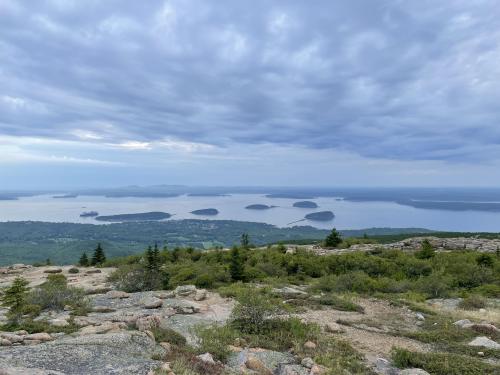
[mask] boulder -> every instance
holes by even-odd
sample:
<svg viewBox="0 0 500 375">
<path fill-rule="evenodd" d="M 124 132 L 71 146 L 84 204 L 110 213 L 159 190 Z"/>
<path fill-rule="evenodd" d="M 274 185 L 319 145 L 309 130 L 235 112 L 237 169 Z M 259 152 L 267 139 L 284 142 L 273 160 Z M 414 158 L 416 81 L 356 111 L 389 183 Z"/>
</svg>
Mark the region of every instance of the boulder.
<svg viewBox="0 0 500 375">
<path fill-rule="evenodd" d="M 194 297 L 192 298 L 196 301 L 201 301 L 205 299 L 206 299 L 207 295 L 207 291 L 205 289 L 201 289 L 196 291 Z"/>
<path fill-rule="evenodd" d="M 249 369 L 263 375 L 272 375 L 272 371 L 268 368 L 266 366 L 260 359 L 252 355 L 249 355 L 245 362 L 245 366 Z"/>
<path fill-rule="evenodd" d="M 24 336 L 13 333 L 8 333 L 0 333 L 0 338 L 5 339 L 12 343 L 20 343 L 23 341 L 23 337 Z M 27 332 L 26 333 L 27 335 Z"/>
<path fill-rule="evenodd" d="M 301 364 L 303 366 L 310 369 L 314 366 L 315 363 L 312 358 L 308 357 L 302 359 Z"/>
<path fill-rule="evenodd" d="M 470 346 L 480 346 L 492 349 L 500 349 L 500 344 L 486 337 L 482 336 L 480 337 L 476 337 L 476 338 L 467 344 Z"/>
<path fill-rule="evenodd" d="M 476 332 L 488 335 L 499 335 L 500 331 L 497 327 L 492 324 L 486 323 L 477 323 L 471 325 L 470 328 Z"/>
<path fill-rule="evenodd" d="M 174 291 L 175 295 L 182 296 L 188 296 L 193 294 L 196 293 L 196 287 L 193 285 L 183 285 L 176 287 L 176 289 Z"/>
<path fill-rule="evenodd" d="M 309 295 L 305 292 L 299 289 L 290 287 L 285 287 L 281 288 L 275 288 L 272 290 L 273 292 L 289 298 L 294 298 L 302 296 L 306 296 Z"/>
<path fill-rule="evenodd" d="M 120 299 L 129 298 L 130 296 L 130 294 L 126 292 L 114 290 L 112 290 L 106 293 L 106 297 L 112 299 Z"/>
<path fill-rule="evenodd" d="M 93 326 L 86 326 L 79 330 L 79 335 L 88 335 L 103 334 L 111 332 L 118 332 L 128 327 L 125 323 L 117 322 L 113 322 L 105 321 L 101 325 Z"/>
<path fill-rule="evenodd" d="M 163 301 L 161 299 L 154 297 L 148 297 L 141 301 L 143 305 L 146 309 L 154 309 L 159 308 L 163 305 Z"/>
<path fill-rule="evenodd" d="M 471 327 L 473 323 L 468 319 L 463 319 L 455 322 L 453 324 L 462 328 L 467 328 Z"/>
<path fill-rule="evenodd" d="M 50 341 L 53 339 L 50 334 L 49 334 L 45 332 L 41 332 L 39 333 L 35 333 L 24 336 L 24 340 L 35 340 L 43 342 Z"/>
<path fill-rule="evenodd" d="M 7 339 L 4 338 L 0 338 L 0 346 L 11 346 L 12 344 L 12 342 Z"/>
<path fill-rule="evenodd" d="M 211 364 L 215 364 L 216 363 L 211 354 L 207 352 L 207 353 L 202 354 L 197 356 L 197 358 L 203 362 Z"/>
<path fill-rule="evenodd" d="M 165 291 L 167 292 L 162 292 L 156 293 L 153 295 L 157 298 L 164 299 L 172 298 L 175 298 L 175 293 L 172 291 Z"/>
<path fill-rule="evenodd" d="M 324 328 L 325 328 L 325 331 L 331 333 L 340 333 L 344 332 L 344 329 L 338 324 L 334 322 L 330 322 L 332 323 L 327 323 Z"/>
<path fill-rule="evenodd" d="M 315 343 L 311 341 L 308 341 L 304 343 L 304 348 L 308 350 L 312 350 L 316 349 L 317 346 L 316 343 Z"/>
<path fill-rule="evenodd" d="M 415 315 L 416 318 L 420 321 L 425 321 L 425 317 L 422 313 L 418 312 Z"/>
<path fill-rule="evenodd" d="M 309 375 L 323 375 L 327 373 L 327 368 L 316 364 L 311 367 L 311 369 Z"/>
</svg>

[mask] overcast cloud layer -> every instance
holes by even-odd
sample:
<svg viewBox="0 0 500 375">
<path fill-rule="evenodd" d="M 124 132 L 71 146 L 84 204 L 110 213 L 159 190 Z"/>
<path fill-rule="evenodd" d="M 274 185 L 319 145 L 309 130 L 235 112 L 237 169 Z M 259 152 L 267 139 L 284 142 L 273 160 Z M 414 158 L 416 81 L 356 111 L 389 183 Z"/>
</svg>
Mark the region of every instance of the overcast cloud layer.
<svg viewBox="0 0 500 375">
<path fill-rule="evenodd" d="M 144 183 L 326 185 L 492 185 L 500 183 L 500 25 L 498 0 L 420 0 L 268 1 L 200 0 L 140 1 L 54 0 L 36 1 L 0 0 L 0 170 L 6 178 L 3 186 L 58 185 Z"/>
</svg>

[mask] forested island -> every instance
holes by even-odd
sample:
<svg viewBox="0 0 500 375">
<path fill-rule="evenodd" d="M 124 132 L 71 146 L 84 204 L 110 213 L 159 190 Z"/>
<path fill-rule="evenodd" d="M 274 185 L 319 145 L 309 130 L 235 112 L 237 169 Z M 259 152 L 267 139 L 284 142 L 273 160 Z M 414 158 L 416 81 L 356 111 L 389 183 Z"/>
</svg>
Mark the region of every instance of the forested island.
<svg viewBox="0 0 500 375">
<path fill-rule="evenodd" d="M 245 207 L 246 209 L 255 210 L 265 210 L 270 209 L 275 207 L 277 206 L 273 206 L 262 204 L 253 204 Z"/>
<path fill-rule="evenodd" d="M 298 201 L 300 202 L 295 202 L 293 205 L 293 207 L 302 208 L 317 208 L 318 206 L 315 202 L 311 201 Z"/>
<path fill-rule="evenodd" d="M 316 212 L 305 215 L 305 218 L 309 220 L 318 221 L 328 221 L 332 220 L 335 216 L 333 212 L 329 211 L 319 211 L 321 212 Z"/>
<path fill-rule="evenodd" d="M 96 220 L 100 221 L 115 222 L 138 221 L 157 221 L 167 219 L 171 217 L 170 213 L 160 212 L 147 212 L 143 213 L 123 214 L 114 215 L 102 216 L 96 216 Z"/>
<path fill-rule="evenodd" d="M 191 211 L 190 213 L 195 215 L 206 216 L 214 216 L 218 214 L 219 212 L 217 209 L 213 208 L 209 208 L 207 209 L 202 209 Z"/>
</svg>

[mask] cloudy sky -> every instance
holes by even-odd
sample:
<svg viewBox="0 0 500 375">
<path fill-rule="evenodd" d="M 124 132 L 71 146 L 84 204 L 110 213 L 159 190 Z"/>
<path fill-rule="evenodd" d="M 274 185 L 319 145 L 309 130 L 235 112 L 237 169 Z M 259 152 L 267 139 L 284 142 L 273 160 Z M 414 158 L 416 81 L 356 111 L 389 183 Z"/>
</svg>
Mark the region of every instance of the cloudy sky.
<svg viewBox="0 0 500 375">
<path fill-rule="evenodd" d="M 496 185 L 500 183 L 500 10 L 497 0 L 378 0 L 300 1 L 236 0 L 104 0 L 0 0 L 0 188 L 103 186 L 162 183 L 204 185 L 400 186 Z"/>
</svg>

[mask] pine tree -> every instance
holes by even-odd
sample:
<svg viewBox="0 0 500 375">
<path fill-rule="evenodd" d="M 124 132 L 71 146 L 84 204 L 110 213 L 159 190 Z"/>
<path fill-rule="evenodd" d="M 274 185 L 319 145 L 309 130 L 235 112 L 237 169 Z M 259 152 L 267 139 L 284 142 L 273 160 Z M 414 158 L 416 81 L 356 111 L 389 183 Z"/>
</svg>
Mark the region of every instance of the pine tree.
<svg viewBox="0 0 500 375">
<path fill-rule="evenodd" d="M 422 241 L 421 246 L 421 250 L 415 253 L 415 257 L 416 257 L 420 259 L 429 259 L 435 256 L 435 251 L 431 243 L 426 239 Z"/>
<path fill-rule="evenodd" d="M 326 238 L 324 242 L 325 247 L 337 247 L 341 242 L 342 244 L 342 238 L 335 228 L 333 228 L 331 232 Z"/>
<path fill-rule="evenodd" d="M 159 272 L 161 264 L 160 249 L 159 251 L 158 244 L 155 242 L 153 253 L 153 258 L 154 270 L 157 272 Z"/>
<path fill-rule="evenodd" d="M 231 251 L 230 270 L 231 279 L 234 281 L 240 281 L 244 279 L 244 261 L 241 255 L 240 250 L 238 247 L 233 247 Z"/>
<path fill-rule="evenodd" d="M 97 266 L 102 265 L 105 261 L 106 259 L 104 251 L 102 248 L 100 243 L 98 243 L 98 245 L 94 252 L 93 256 L 91 260 L 91 265 L 93 266 Z"/>
<path fill-rule="evenodd" d="M 89 265 L 89 260 L 87 254 L 84 252 L 81 256 L 79 260 L 78 264 L 83 267 L 88 267 Z"/>
<path fill-rule="evenodd" d="M 29 283 L 28 281 L 21 277 L 16 277 L 13 282 L 11 286 L 4 292 L 2 299 L 2 306 L 10 308 L 7 315 L 10 322 L 16 324 L 18 324 L 22 316 L 26 306 L 26 300 L 29 289 L 28 287 Z"/>
<path fill-rule="evenodd" d="M 241 247 L 244 249 L 248 249 L 250 244 L 249 236 L 248 233 L 243 233 L 241 237 Z"/>
<path fill-rule="evenodd" d="M 152 246 L 148 246 L 145 256 L 146 260 L 146 269 L 149 271 L 153 271 L 154 267 L 154 253 L 151 247 Z"/>
</svg>

